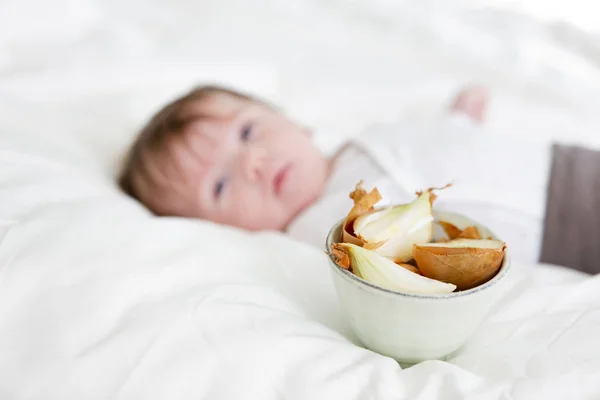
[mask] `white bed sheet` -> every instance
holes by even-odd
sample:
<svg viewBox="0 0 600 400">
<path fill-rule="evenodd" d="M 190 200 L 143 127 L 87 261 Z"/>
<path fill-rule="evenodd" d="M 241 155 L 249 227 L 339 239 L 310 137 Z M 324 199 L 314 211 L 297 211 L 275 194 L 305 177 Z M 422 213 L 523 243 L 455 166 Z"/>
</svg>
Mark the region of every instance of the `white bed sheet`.
<svg viewBox="0 0 600 400">
<path fill-rule="evenodd" d="M 559 41 L 553 28 L 504 11 L 479 10 L 462 2 L 436 2 L 435 11 L 425 9 L 424 2 L 299 1 L 289 5 L 267 0 L 186 2 L 57 1 L 51 6 L 32 0 L 0 2 L 0 111 L 0 398 L 13 399 L 241 399 L 532 399 L 593 398 L 600 395 L 600 279 L 549 266 L 515 266 L 504 299 L 464 349 L 445 362 L 431 361 L 403 370 L 395 362 L 359 347 L 341 317 L 323 251 L 305 246 L 277 234 L 249 234 L 197 221 L 152 218 L 145 210 L 119 193 L 111 179 L 119 159 L 135 128 L 156 106 L 196 81 L 216 80 L 243 87 L 287 107 L 291 113 L 327 133 L 318 139 L 328 150 L 369 122 L 434 115 L 451 91 L 467 79 L 488 83 L 496 96 L 489 123 L 501 132 L 598 144 L 599 121 L 595 111 L 600 95 L 600 73 L 592 55 L 593 33 L 580 33 L 576 47 Z"/>
</svg>

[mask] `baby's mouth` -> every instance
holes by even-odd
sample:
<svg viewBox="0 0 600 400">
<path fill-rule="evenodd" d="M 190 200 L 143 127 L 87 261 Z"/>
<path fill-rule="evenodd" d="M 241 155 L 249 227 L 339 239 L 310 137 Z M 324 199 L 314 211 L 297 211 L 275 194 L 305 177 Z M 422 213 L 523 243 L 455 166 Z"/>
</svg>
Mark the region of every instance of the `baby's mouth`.
<svg viewBox="0 0 600 400">
<path fill-rule="evenodd" d="M 288 176 L 289 171 L 292 165 L 288 164 L 282 167 L 277 173 L 274 178 L 273 182 L 274 192 L 278 197 L 281 193 Z"/>
</svg>

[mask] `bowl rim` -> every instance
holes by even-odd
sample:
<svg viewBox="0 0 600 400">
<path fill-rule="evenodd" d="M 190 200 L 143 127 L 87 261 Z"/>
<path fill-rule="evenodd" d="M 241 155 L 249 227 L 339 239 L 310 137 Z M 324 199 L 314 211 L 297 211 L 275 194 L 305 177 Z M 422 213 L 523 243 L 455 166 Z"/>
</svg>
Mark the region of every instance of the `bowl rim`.
<svg viewBox="0 0 600 400">
<path fill-rule="evenodd" d="M 334 234 L 342 228 L 345 218 L 335 224 L 328 232 L 325 245 L 329 261 L 330 266 L 335 272 L 359 285 L 365 289 L 370 289 L 385 295 L 393 296 L 397 296 L 415 299 L 440 300 L 454 299 L 469 296 L 487 289 L 494 285 L 506 276 L 510 268 L 511 264 L 508 250 L 505 249 L 504 259 L 498 272 L 493 278 L 483 284 L 467 290 L 456 292 L 437 294 L 422 294 L 405 292 L 384 288 L 369 282 L 361 278 L 349 271 L 340 267 L 336 264 L 330 251 L 332 243 L 336 243 L 333 239 Z M 444 210 L 438 210 L 445 214 L 453 214 L 477 223 L 477 222 L 461 214 Z"/>
</svg>

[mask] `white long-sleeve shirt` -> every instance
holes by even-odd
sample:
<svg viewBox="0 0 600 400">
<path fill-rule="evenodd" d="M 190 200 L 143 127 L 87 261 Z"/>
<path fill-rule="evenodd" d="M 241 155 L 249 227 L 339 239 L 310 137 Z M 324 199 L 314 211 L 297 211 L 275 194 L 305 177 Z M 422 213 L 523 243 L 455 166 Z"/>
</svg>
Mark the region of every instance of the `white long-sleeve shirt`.
<svg viewBox="0 0 600 400">
<path fill-rule="evenodd" d="M 487 226 L 501 239 L 505 241 L 513 259 L 526 262 L 537 262 L 539 255 L 546 201 L 546 190 L 551 158 L 551 145 L 513 138 L 488 132 L 461 115 L 456 114 L 436 121 L 373 127 L 346 145 L 336 157 L 328 183 L 321 198 L 301 214 L 288 228 L 288 234 L 298 239 L 323 248 L 328 230 L 348 213 L 353 203 L 348 196 L 360 179 L 365 189 L 378 188 L 384 198 L 378 205 L 407 203 L 414 199 L 416 191 L 453 183 L 451 187 L 439 192 L 434 207 L 460 213 Z"/>
</svg>

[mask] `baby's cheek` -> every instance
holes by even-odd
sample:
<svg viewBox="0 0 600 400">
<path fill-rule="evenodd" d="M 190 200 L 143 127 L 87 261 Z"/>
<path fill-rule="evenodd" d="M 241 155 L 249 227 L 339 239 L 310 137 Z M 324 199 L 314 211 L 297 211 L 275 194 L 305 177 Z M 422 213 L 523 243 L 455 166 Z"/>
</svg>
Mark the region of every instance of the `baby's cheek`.
<svg viewBox="0 0 600 400">
<path fill-rule="evenodd" d="M 232 208 L 227 218 L 228 224 L 253 231 L 272 229 L 279 229 L 277 219 L 278 209 L 263 199 L 248 193 L 244 196 L 237 197 L 235 204 L 232 204 Z"/>
</svg>

